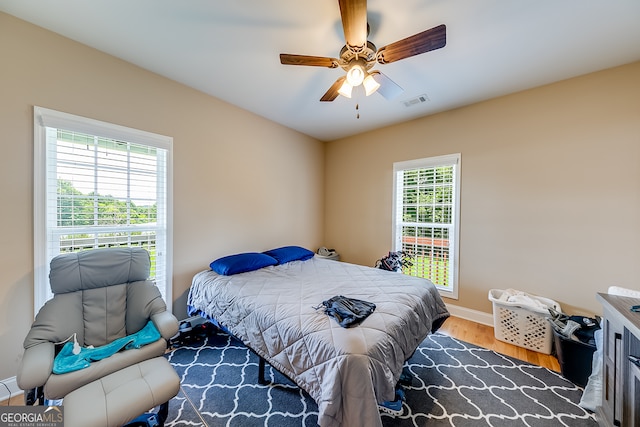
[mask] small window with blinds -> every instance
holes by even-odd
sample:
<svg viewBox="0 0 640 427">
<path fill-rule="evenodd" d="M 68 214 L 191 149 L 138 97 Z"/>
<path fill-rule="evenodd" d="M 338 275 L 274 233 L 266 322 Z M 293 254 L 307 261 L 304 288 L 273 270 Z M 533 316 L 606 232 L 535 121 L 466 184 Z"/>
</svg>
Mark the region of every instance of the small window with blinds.
<svg viewBox="0 0 640 427">
<path fill-rule="evenodd" d="M 393 251 L 402 251 L 410 257 L 412 265 L 403 267 L 403 273 L 428 279 L 433 282 L 443 295 L 457 299 L 458 249 L 460 168 L 460 154 L 449 155 L 394 163 Z"/>
<path fill-rule="evenodd" d="M 35 312 L 51 297 L 48 281 L 50 259 L 60 254 L 98 248 L 135 246 L 147 249 L 151 258 L 151 279 L 155 281 L 169 308 L 171 303 L 170 208 L 170 177 L 172 139 L 167 137 L 36 107 L 34 111 L 35 117 L 35 234 Z"/>
</svg>

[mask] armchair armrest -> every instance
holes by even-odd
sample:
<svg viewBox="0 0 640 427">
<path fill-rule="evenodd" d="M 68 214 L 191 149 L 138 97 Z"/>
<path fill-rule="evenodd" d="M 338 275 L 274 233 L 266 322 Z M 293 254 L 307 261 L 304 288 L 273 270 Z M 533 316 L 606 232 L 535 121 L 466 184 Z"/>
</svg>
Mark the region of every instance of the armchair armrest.
<svg viewBox="0 0 640 427">
<path fill-rule="evenodd" d="M 158 330 L 164 339 L 168 340 L 174 336 L 178 333 L 179 325 L 177 318 L 169 311 L 162 311 L 151 316 L 151 319 Z"/>
<path fill-rule="evenodd" d="M 21 361 L 17 374 L 17 385 L 23 390 L 27 390 L 44 385 L 47 381 L 52 372 L 53 363 L 55 355 L 55 347 L 53 343 L 49 342 L 43 342 L 27 348 L 26 348 Z"/>
</svg>

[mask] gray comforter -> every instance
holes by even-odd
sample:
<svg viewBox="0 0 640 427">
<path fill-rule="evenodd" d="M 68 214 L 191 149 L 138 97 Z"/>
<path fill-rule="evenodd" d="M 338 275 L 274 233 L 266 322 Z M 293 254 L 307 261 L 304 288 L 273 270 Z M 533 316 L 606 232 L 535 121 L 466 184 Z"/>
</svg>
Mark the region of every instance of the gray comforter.
<svg viewBox="0 0 640 427">
<path fill-rule="evenodd" d="M 433 324 L 446 318 L 449 314 L 435 286 L 427 280 L 388 271 L 314 257 L 306 261 L 298 261 L 231 276 L 221 276 L 212 271 L 202 271 L 194 276 L 188 299 L 189 314 L 200 314 L 215 320 L 281 372 L 293 380 L 319 404 L 319 426 L 369 427 L 382 425 L 377 403 L 394 399 L 395 387 L 405 362 L 431 330 Z M 344 328 L 317 307 L 324 301 L 337 294 L 376 303 L 376 310 L 359 325 L 351 328 Z"/>
</svg>

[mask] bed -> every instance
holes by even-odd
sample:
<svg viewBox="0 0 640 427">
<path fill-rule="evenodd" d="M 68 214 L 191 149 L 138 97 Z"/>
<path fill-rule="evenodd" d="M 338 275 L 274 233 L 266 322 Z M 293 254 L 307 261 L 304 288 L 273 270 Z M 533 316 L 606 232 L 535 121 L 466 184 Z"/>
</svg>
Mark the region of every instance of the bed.
<svg viewBox="0 0 640 427">
<path fill-rule="evenodd" d="M 238 338 L 248 347 L 307 392 L 319 405 L 319 426 L 369 427 L 382 425 L 377 402 L 395 400 L 395 389 L 404 363 L 428 334 L 434 331 L 450 315 L 434 285 L 427 280 L 388 271 L 311 256 L 307 258 L 288 260 L 237 274 L 219 274 L 212 270 L 201 271 L 194 276 L 188 298 L 189 315 L 199 315 L 209 319 Z M 376 305 L 374 312 L 358 325 L 350 328 L 343 328 L 319 306 L 336 294 L 371 302 Z"/>
</svg>

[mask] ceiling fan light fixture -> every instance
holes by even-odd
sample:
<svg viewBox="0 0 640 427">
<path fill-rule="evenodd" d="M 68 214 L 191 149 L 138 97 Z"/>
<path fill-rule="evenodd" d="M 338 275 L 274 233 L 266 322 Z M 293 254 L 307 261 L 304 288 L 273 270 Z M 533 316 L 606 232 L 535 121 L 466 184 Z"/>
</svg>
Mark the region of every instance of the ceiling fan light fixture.
<svg viewBox="0 0 640 427">
<path fill-rule="evenodd" d="M 348 79 L 345 79 L 338 91 L 339 94 L 347 98 L 351 98 L 353 86 L 348 82 Z"/>
<path fill-rule="evenodd" d="M 345 44 L 340 50 L 338 58 L 280 53 L 280 62 L 284 65 L 298 65 L 335 68 L 341 68 L 345 73 L 335 81 L 320 99 L 321 103 L 333 101 L 340 95 L 351 99 L 353 88 L 362 85 L 367 96 L 376 92 L 388 100 L 402 93 L 403 89 L 383 74 L 376 70 L 372 70 L 375 63 L 382 64 L 390 63 L 438 49 L 443 48 L 447 42 L 446 26 L 442 24 L 437 26 L 378 48 L 368 39 L 370 27 L 368 21 L 367 0 L 338 0 Z"/>
<path fill-rule="evenodd" d="M 363 83 L 366 73 L 363 66 L 359 64 L 353 64 L 347 73 L 347 80 L 352 87 L 356 87 Z"/>
<path fill-rule="evenodd" d="M 376 92 L 380 86 L 380 82 L 379 84 L 374 78 L 372 74 L 367 74 L 363 81 L 363 85 L 365 90 L 366 96 L 368 96 Z"/>
</svg>

